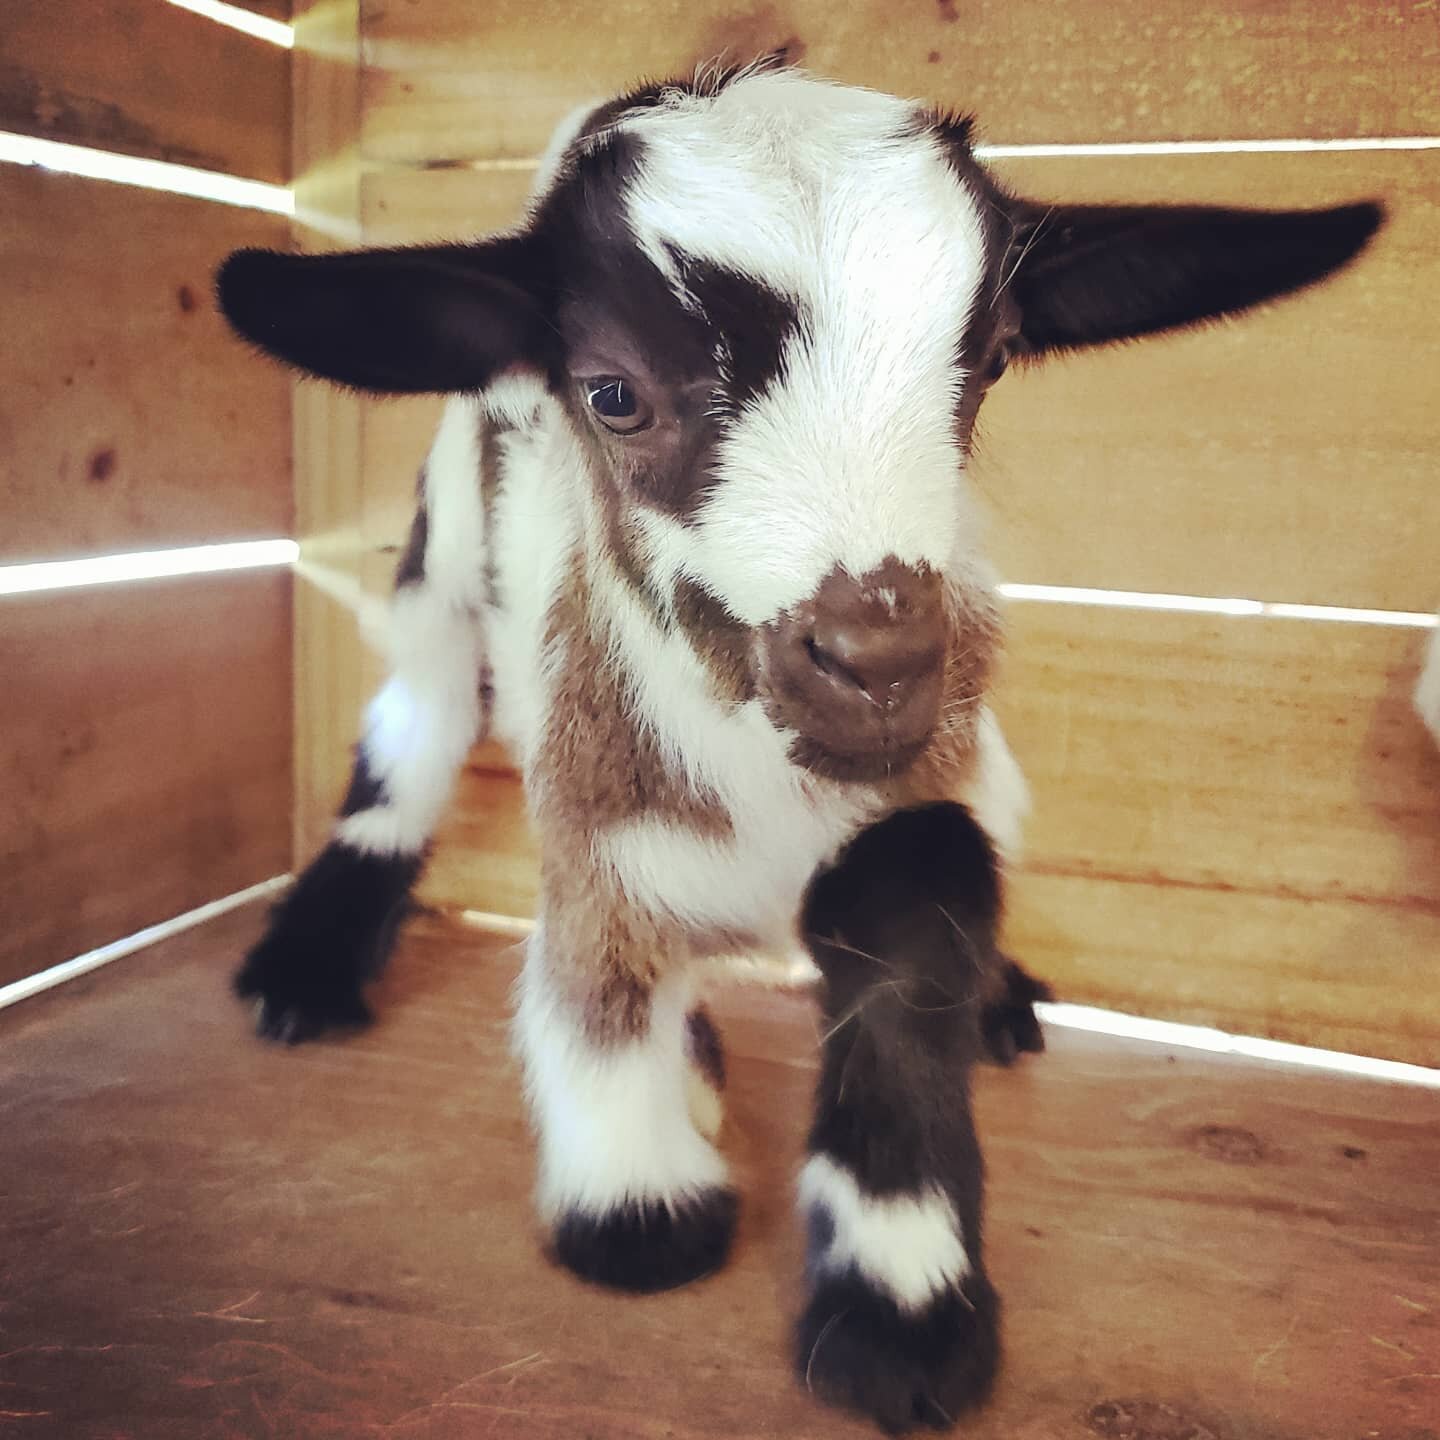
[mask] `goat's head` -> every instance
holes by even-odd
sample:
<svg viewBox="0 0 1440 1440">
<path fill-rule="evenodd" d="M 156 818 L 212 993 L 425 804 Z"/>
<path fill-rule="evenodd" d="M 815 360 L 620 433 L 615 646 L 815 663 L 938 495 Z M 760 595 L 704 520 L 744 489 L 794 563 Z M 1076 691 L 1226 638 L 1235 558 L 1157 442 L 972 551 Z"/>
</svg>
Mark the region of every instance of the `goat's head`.
<svg viewBox="0 0 1440 1440">
<path fill-rule="evenodd" d="M 1042 205 L 1008 194 L 975 159 L 967 124 L 891 97 L 827 84 L 790 69 L 758 68 L 638 91 L 573 122 L 555 146 L 529 217 L 516 232 L 477 243 L 306 257 L 240 251 L 220 274 L 220 300 L 235 329 L 301 370 L 370 392 L 476 391 L 517 370 L 539 378 L 583 460 L 574 468 L 614 561 L 660 622 L 726 654 L 737 698 L 758 697 L 802 764 L 839 778 L 867 778 L 900 767 L 920 751 L 938 720 L 945 672 L 968 646 L 975 686 L 983 681 L 987 635 L 957 636 L 954 611 L 985 592 L 963 478 L 977 407 L 1010 361 L 1181 327 L 1294 290 L 1336 269 L 1360 250 L 1381 218 L 1369 203 L 1312 213 Z"/>
</svg>

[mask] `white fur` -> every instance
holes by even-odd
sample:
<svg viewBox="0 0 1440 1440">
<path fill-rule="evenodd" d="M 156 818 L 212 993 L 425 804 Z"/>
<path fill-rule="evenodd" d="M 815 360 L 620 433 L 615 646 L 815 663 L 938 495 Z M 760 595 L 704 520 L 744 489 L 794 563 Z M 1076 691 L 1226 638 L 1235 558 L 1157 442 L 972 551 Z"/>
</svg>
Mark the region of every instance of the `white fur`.
<svg viewBox="0 0 1440 1440">
<path fill-rule="evenodd" d="M 486 393 L 486 404 L 494 415 L 523 427 L 498 436 L 503 456 L 503 483 L 494 508 L 498 542 L 493 557 L 499 604 L 489 615 L 490 660 L 495 696 L 493 726 L 527 774 L 533 763 L 549 705 L 552 658 L 546 656 L 547 621 L 582 536 L 581 499 L 590 486 L 584 463 L 556 402 L 536 379 L 510 379 Z"/>
<path fill-rule="evenodd" d="M 334 830 L 337 841 L 368 854 L 416 854 L 424 847 L 452 791 L 455 776 L 481 725 L 479 686 L 485 639 L 480 611 L 485 537 L 478 485 L 477 408 L 473 400 L 456 398 L 448 403 L 426 464 L 425 502 L 428 516 L 424 582 L 398 590 L 392 603 L 388 635 L 392 675 L 369 707 L 362 746 L 369 772 L 383 783 L 387 799 L 379 805 L 339 820 Z"/>
<path fill-rule="evenodd" d="M 638 112 L 624 124 L 645 140 L 644 163 L 629 196 L 630 221 L 642 247 L 687 299 L 671 258 L 672 246 L 756 278 L 799 303 L 805 320 L 785 351 L 785 380 L 748 405 L 721 445 L 716 467 L 723 476 L 694 525 L 666 535 L 669 566 L 699 579 L 745 623 L 762 624 L 809 596 L 837 564 L 859 577 L 888 557 L 947 568 L 965 544 L 969 518 L 958 478 L 963 462 L 949 418 L 958 394 L 953 359 L 981 276 L 984 248 L 977 204 L 953 176 L 935 140 L 902 131 L 914 115 L 907 103 L 783 72 L 745 77 L 712 101 L 677 97 L 670 105 Z"/>
<path fill-rule="evenodd" d="M 632 1200 L 674 1207 L 707 1188 L 726 1184 L 727 1170 L 717 1150 L 696 1131 L 687 1107 L 684 1019 L 691 996 L 687 978 L 673 975 L 654 989 L 649 1031 L 639 1039 L 597 1047 L 586 1040 L 579 1015 L 556 996 L 545 965 L 543 926 L 531 936 L 520 985 L 515 1032 L 540 1141 L 539 1210 L 547 1221 L 574 1210 L 597 1218 Z"/>
<path fill-rule="evenodd" d="M 818 1262 L 824 1270 L 842 1270 L 853 1264 L 871 1283 L 887 1291 L 901 1309 L 917 1313 L 945 1291 L 956 1290 L 971 1268 L 952 1201 L 937 1187 L 931 1186 L 919 1195 L 879 1197 L 863 1192 L 851 1173 L 826 1156 L 815 1155 L 805 1164 L 798 1186 L 803 1211 L 822 1205 L 834 1223 L 834 1238 Z"/>
<path fill-rule="evenodd" d="M 990 708 L 984 705 L 981 710 L 977 730 L 977 749 L 974 775 L 962 799 L 970 808 L 976 821 L 988 836 L 1004 862 L 1014 865 L 1021 857 L 1024 822 L 1030 811 L 1030 792 L 1022 770 L 1016 761 Z"/>
<path fill-rule="evenodd" d="M 1436 741 L 1440 744 L 1440 628 L 1431 634 L 1426 663 L 1416 689 L 1415 702 L 1417 711 Z"/>
</svg>

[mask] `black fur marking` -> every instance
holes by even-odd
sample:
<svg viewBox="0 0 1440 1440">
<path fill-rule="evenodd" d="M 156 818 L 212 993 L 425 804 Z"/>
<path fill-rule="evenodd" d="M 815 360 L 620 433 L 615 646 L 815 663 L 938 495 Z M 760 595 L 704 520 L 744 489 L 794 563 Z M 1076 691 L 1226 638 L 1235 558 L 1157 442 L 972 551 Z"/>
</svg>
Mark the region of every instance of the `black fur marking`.
<svg viewBox="0 0 1440 1440">
<path fill-rule="evenodd" d="M 714 1090 L 724 1091 L 727 1078 L 725 1052 L 720 1034 L 707 1008 L 701 1004 L 687 1015 L 686 1046 L 688 1056 Z"/>
<path fill-rule="evenodd" d="M 394 583 L 396 590 L 422 583 L 425 577 L 425 557 L 428 540 L 428 511 L 423 495 L 413 517 L 406 546 L 396 571 Z"/>
<path fill-rule="evenodd" d="M 964 1413 L 983 1403 L 991 1392 L 1000 1362 L 999 1300 L 984 1274 L 970 1274 L 959 1292 L 946 1292 L 918 1315 L 908 1314 L 853 1269 L 819 1278 L 796 1330 L 795 1362 L 800 1379 L 821 1400 L 865 1415 L 893 1435 L 920 1426 L 947 1429 Z"/>
<path fill-rule="evenodd" d="M 1044 1032 L 1034 1009 L 1035 1003 L 1052 1001 L 1055 993 L 1047 983 L 1032 976 L 1005 957 L 1002 997 L 987 1004 L 981 1011 L 981 1032 L 986 1051 L 991 1059 L 1002 1065 L 1011 1065 L 1024 1053 L 1039 1053 L 1045 1050 Z"/>
<path fill-rule="evenodd" d="M 506 237 L 488 242 L 322 255 L 300 255 L 258 250 L 234 251 L 216 275 L 218 305 L 235 332 L 292 366 L 356 389 L 383 394 L 448 393 L 483 389 L 498 371 L 522 361 L 546 370 L 555 365 L 555 337 L 544 311 L 529 249 L 522 239 Z"/>
<path fill-rule="evenodd" d="M 727 358 L 723 391 L 733 414 L 761 395 L 783 375 L 783 350 L 802 325 L 802 314 L 796 301 L 750 276 L 676 254 L 687 290 L 693 295 Z"/>
<path fill-rule="evenodd" d="M 1018 221 L 1013 293 L 1020 310 L 1022 352 L 1033 355 L 1143 336 L 1230 314 L 1304 288 L 1344 266 L 1364 249 L 1385 217 L 1381 205 L 1367 202 L 1316 211 L 1270 211 L 1201 207 L 1071 205 L 1047 207 L 1024 201 L 1011 201 Z"/>
<path fill-rule="evenodd" d="M 357 747 L 356 757 L 347 791 L 338 813 L 342 818 L 369 810 L 383 804 L 387 798 L 384 784 L 370 769 L 363 747 Z"/>
<path fill-rule="evenodd" d="M 295 1044 L 334 1029 L 365 1025 L 373 1018 L 361 991 L 380 970 L 392 946 L 410 891 L 422 867 L 422 857 L 365 855 L 333 841 L 316 857 L 273 912 L 266 933 L 248 955 L 233 982 L 237 995 L 258 1000 L 256 1028 L 262 1038 Z M 363 766 L 358 768 L 352 792 L 360 781 Z"/>
<path fill-rule="evenodd" d="M 558 1261 L 586 1281 L 635 1293 L 673 1289 L 720 1269 L 729 1255 L 738 1211 L 738 1198 L 730 1188 L 711 1187 L 671 1210 L 657 1203 L 629 1203 L 598 1218 L 574 1210 L 561 1217 L 554 1234 L 554 1252 Z"/>
<path fill-rule="evenodd" d="M 876 1196 L 912 1192 L 937 1182 L 957 1201 L 969 1250 L 973 1229 L 966 1210 L 979 1211 L 979 1156 L 967 1103 L 968 1069 L 982 1055 L 978 1013 L 988 974 L 999 966 L 994 935 L 1000 912 L 1000 883 L 992 848 L 967 811 L 959 805 L 941 804 L 899 812 L 861 833 L 830 870 L 813 881 L 804 912 L 804 933 L 824 978 L 821 995 L 826 1031 L 810 1149 L 831 1155 Z"/>
<path fill-rule="evenodd" d="M 797 1363 L 807 1384 L 823 1399 L 868 1415 L 893 1433 L 920 1424 L 943 1427 L 987 1396 L 999 1362 L 998 1304 L 983 1265 L 983 1163 L 970 1111 L 969 1074 L 983 1050 L 978 1014 L 987 983 L 1002 963 L 994 943 L 1001 905 L 1000 876 L 990 841 L 963 806 L 939 804 L 898 812 L 861 833 L 832 868 L 813 880 L 804 908 L 804 933 L 823 976 L 824 1041 L 809 1150 L 848 1172 L 862 1191 L 874 1197 L 915 1196 L 937 1187 L 952 1203 L 970 1268 L 961 1293 L 942 1294 L 919 1315 L 910 1315 L 852 1267 L 839 1271 L 829 1264 L 836 1223 L 821 1202 L 808 1213 L 810 1298 L 797 1333 Z"/>
</svg>

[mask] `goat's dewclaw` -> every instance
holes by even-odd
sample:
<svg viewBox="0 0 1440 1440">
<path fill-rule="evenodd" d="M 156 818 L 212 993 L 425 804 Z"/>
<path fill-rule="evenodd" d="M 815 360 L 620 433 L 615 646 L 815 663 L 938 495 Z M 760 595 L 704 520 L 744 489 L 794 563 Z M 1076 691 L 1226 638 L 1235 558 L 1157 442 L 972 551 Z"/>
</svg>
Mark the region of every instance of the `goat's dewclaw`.
<svg viewBox="0 0 1440 1440">
<path fill-rule="evenodd" d="M 813 1232 L 800 1371 L 818 1393 L 893 1427 L 947 1423 L 986 1394 L 998 1359 L 997 1309 L 979 1255 L 980 1158 L 964 1098 L 969 1064 L 985 1050 L 1006 1060 L 1041 1043 L 1031 1000 L 1044 991 L 989 943 L 1000 892 L 994 851 L 1016 855 L 1027 791 L 985 702 L 1001 626 L 967 467 L 978 408 L 1016 355 L 1032 360 L 1204 322 L 1308 286 L 1358 255 L 1382 217 L 1371 203 L 1307 212 L 1039 203 L 1012 194 L 977 159 L 968 121 L 766 63 L 641 88 L 566 122 L 517 229 L 466 243 L 323 255 L 238 251 L 219 274 L 219 303 L 235 331 L 296 369 L 366 393 L 445 395 L 388 617 L 375 612 L 347 566 L 308 541 L 302 575 L 364 618 L 391 659 L 331 841 L 303 872 L 237 979 L 265 1034 L 292 1041 L 370 1018 L 363 992 L 381 966 L 471 744 L 493 733 L 520 762 L 542 862 L 537 926 L 527 940 L 516 1033 L 541 1156 L 543 1214 L 560 1260 L 581 1275 L 623 1288 L 662 1288 L 707 1274 L 727 1257 L 738 1204 L 706 1094 L 686 1089 L 686 1019 L 697 958 L 825 944 L 826 1055 L 847 1060 L 818 1097 L 804 1208 Z M 827 912 L 874 931 L 801 935 L 800 910 L 812 878 L 843 853 Z M 942 1072 L 948 1145 L 938 1166 L 903 1124 L 934 1111 Z M 858 1027 L 891 1058 L 877 1069 L 851 1041 Z M 836 885 L 866 898 L 861 911 L 838 904 Z"/>
</svg>

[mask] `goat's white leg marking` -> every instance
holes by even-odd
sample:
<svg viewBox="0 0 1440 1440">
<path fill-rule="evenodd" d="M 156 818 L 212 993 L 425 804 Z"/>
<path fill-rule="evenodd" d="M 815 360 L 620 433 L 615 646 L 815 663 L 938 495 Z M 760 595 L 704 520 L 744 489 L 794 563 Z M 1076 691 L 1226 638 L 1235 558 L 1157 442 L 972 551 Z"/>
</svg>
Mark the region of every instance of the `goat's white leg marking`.
<svg viewBox="0 0 1440 1440">
<path fill-rule="evenodd" d="M 539 1210 L 549 1223 L 574 1210 L 597 1218 L 630 1204 L 674 1209 L 727 1182 L 727 1169 L 717 1150 L 694 1129 L 686 1104 L 685 1015 L 692 996 L 684 976 L 666 977 L 653 991 L 649 1024 L 644 1035 L 597 1045 L 584 1034 L 583 1017 L 557 995 L 545 962 L 543 926 L 532 935 L 520 984 L 516 1034 L 540 1145 Z"/>
<path fill-rule="evenodd" d="M 1012 865 L 1020 859 L 1023 827 L 1031 806 L 1029 788 L 1022 771 L 1015 759 L 990 708 L 986 706 L 981 709 L 977 732 L 977 748 L 974 774 L 963 798 L 1004 861 Z"/>
<path fill-rule="evenodd" d="M 382 788 L 376 804 L 340 819 L 334 837 L 346 847 L 368 854 L 417 854 L 424 848 L 448 800 L 458 770 L 482 727 L 480 680 L 486 644 L 481 614 L 484 525 L 479 493 L 478 411 L 473 400 L 456 398 L 447 406 L 426 463 L 422 504 L 428 517 L 423 579 L 396 591 L 390 614 L 391 677 L 371 702 L 360 750 L 363 769 Z"/>
<path fill-rule="evenodd" d="M 915 1195 L 873 1196 L 862 1191 L 852 1174 L 825 1154 L 813 1155 L 803 1169 L 799 1184 L 800 1204 L 808 1220 L 823 1213 L 833 1230 L 828 1244 L 813 1259 L 822 1272 L 842 1272 L 853 1265 L 867 1280 L 890 1295 L 900 1309 L 918 1314 L 937 1296 L 959 1288 L 970 1267 L 954 1205 L 937 1185 Z"/>
</svg>

